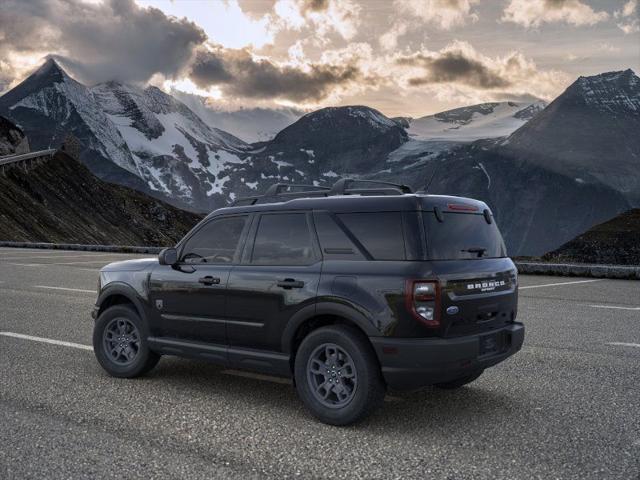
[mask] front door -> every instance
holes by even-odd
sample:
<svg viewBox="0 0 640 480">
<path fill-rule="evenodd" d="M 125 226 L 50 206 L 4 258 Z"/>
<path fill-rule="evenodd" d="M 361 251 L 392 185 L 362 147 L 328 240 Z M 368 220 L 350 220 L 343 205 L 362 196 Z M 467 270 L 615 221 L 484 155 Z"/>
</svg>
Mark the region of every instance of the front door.
<svg viewBox="0 0 640 480">
<path fill-rule="evenodd" d="M 249 223 L 247 214 L 214 218 L 202 225 L 187 238 L 179 250 L 179 262 L 173 266 L 159 266 L 152 272 L 150 280 L 150 301 L 156 314 L 156 320 L 164 337 L 223 345 L 227 343 L 225 321 L 226 289 L 231 269 L 239 259 L 239 253 Z"/>
<path fill-rule="evenodd" d="M 247 244 L 241 265 L 234 267 L 231 272 L 227 290 L 227 333 L 230 346 L 276 351 L 280 350 L 282 332 L 290 318 L 299 310 L 315 302 L 321 270 L 321 260 L 309 213 L 297 212 L 293 213 L 266 213 L 257 218 L 251 230 Z"/>
</svg>

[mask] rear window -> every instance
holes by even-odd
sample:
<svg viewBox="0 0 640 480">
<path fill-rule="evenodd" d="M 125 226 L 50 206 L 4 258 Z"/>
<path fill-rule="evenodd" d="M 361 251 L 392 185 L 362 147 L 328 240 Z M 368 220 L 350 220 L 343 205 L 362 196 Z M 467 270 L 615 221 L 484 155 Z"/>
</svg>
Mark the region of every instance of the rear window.
<svg viewBox="0 0 640 480">
<path fill-rule="evenodd" d="M 338 214 L 338 218 L 353 236 L 371 255 L 376 260 L 405 260 L 406 256 L 403 232 L 402 215 L 398 212 L 378 212 L 374 213 L 360 213 Z"/>
<path fill-rule="evenodd" d="M 502 237 L 494 221 L 489 225 L 482 214 L 456 213 L 443 213 L 443 222 L 438 221 L 433 211 L 423 213 L 427 240 L 428 255 L 431 260 L 449 260 L 506 257 L 506 251 Z"/>
</svg>

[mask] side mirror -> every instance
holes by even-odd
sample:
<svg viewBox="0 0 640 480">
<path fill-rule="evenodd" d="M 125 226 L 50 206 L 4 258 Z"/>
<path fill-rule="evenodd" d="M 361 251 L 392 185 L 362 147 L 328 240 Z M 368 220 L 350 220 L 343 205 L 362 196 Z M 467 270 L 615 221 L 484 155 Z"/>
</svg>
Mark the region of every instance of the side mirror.
<svg viewBox="0 0 640 480">
<path fill-rule="evenodd" d="M 160 265 L 167 265 L 172 266 L 176 264 L 178 260 L 177 255 L 177 251 L 174 247 L 165 248 L 159 252 L 159 261 Z"/>
</svg>

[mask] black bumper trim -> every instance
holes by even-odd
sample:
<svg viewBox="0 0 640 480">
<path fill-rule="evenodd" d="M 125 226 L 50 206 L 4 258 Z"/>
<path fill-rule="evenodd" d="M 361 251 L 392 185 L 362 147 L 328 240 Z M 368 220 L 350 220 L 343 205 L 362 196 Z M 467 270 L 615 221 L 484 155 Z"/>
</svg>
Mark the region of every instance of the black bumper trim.
<svg viewBox="0 0 640 480">
<path fill-rule="evenodd" d="M 524 326 L 520 323 L 515 323 L 509 326 L 480 334 L 451 338 L 403 339 L 384 337 L 370 337 L 381 366 L 384 379 L 390 388 L 396 390 L 410 390 L 437 383 L 451 381 L 476 371 L 488 368 L 503 361 L 521 349 L 524 339 Z M 488 334 L 502 335 L 503 342 L 501 347 L 496 353 L 480 355 L 480 338 Z"/>
</svg>

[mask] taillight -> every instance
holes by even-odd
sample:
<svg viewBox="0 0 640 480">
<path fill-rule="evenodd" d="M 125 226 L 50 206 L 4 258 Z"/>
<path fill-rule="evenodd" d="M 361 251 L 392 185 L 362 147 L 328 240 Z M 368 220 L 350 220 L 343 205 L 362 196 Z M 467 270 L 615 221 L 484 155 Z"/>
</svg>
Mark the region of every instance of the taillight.
<svg viewBox="0 0 640 480">
<path fill-rule="evenodd" d="M 440 289 L 437 281 L 417 280 L 411 280 L 407 282 L 406 293 L 406 299 L 407 307 L 416 319 L 429 327 L 438 327 L 440 324 L 440 314 L 439 310 L 440 304 Z"/>
</svg>

